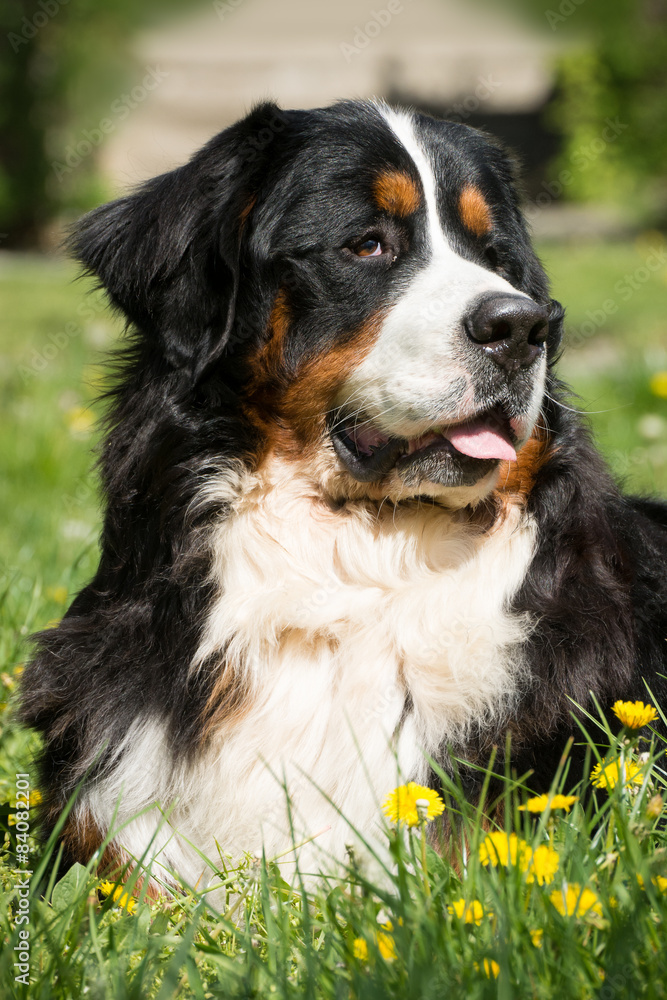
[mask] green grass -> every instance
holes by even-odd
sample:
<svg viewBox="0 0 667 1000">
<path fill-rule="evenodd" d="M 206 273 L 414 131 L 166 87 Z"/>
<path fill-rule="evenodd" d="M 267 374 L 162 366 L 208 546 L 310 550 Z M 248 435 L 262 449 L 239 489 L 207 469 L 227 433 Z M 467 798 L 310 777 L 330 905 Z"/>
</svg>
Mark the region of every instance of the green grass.
<svg viewBox="0 0 667 1000">
<path fill-rule="evenodd" d="M 93 873 L 77 868 L 40 898 L 34 878 L 30 928 L 32 984 L 27 992 L 13 980 L 13 950 L 18 930 L 13 826 L 6 828 L 4 860 L 1 865 L 0 922 L 7 943 L 0 953 L 0 981 L 5 995 L 40 997 L 271 997 L 442 997 L 522 997 L 665 996 L 664 924 L 667 898 L 654 887 L 650 876 L 667 875 L 666 847 L 657 816 L 647 816 L 647 803 L 663 786 L 663 771 L 653 769 L 639 793 L 616 793 L 611 803 L 577 807 L 550 831 L 560 855 L 558 877 L 551 887 L 526 883 L 526 873 L 483 868 L 476 857 L 481 825 L 454 786 L 449 789 L 451 810 L 462 824 L 453 851 L 469 850 L 464 868 L 429 856 L 431 895 L 425 893 L 418 851 L 411 871 L 396 854 L 397 871 L 384 886 L 370 886 L 354 871 L 338 885 L 308 896 L 281 883 L 278 865 L 263 866 L 248 857 L 238 870 L 220 873 L 231 906 L 245 893 L 234 912 L 217 912 L 194 892 L 160 905 L 141 900 L 133 913 L 97 897 Z M 34 741 L 12 723 L 11 701 L 28 634 L 60 616 L 69 600 L 95 568 L 99 507 L 91 454 L 96 434 L 91 422 L 101 359 L 120 329 L 65 262 L 0 257 L 0 381 L 2 388 L 0 511 L 0 801 L 12 801 L 15 772 L 29 770 Z M 651 391 L 651 377 L 667 369 L 666 264 L 640 272 L 659 237 L 649 236 L 635 244 L 542 247 L 556 296 L 567 306 L 571 342 L 560 367 L 579 395 L 610 464 L 633 491 L 667 491 L 667 400 Z M 548 895 L 565 878 L 589 887 L 599 896 L 601 912 L 581 919 L 560 917 Z M 550 830 L 516 810 L 523 794 L 508 781 L 507 822 L 532 844 L 544 840 Z M 486 914 L 478 928 L 449 915 L 447 907 L 460 898 L 481 900 Z M 395 959 L 387 960 L 377 952 L 380 909 L 390 918 Z M 369 961 L 353 958 L 355 937 L 367 940 Z M 484 973 L 484 958 L 498 962 L 499 978 Z M 542 947 L 534 946 L 529 932 L 543 929 Z M 7 807 L 0 809 L 0 825 L 7 822 Z"/>
<path fill-rule="evenodd" d="M 125 888 L 102 887 L 89 867 L 73 866 L 58 883 L 38 889 L 40 873 L 36 858 L 31 895 L 21 904 L 18 894 L 21 878 L 8 867 L 23 848 L 20 832 L 2 818 L 8 850 L 0 899 L 0 927 L 7 943 L 0 955 L 0 983 L 20 997 L 68 998 L 81 996 L 150 998 L 201 997 L 360 998 L 523 997 L 546 998 L 665 997 L 667 992 L 664 928 L 667 917 L 667 849 L 665 844 L 664 743 L 609 740 L 610 748 L 605 760 L 615 760 L 626 776 L 610 792 L 563 810 L 534 814 L 518 809 L 526 797 L 519 782 L 507 777 L 503 795 L 505 822 L 488 837 L 481 824 L 482 811 L 467 803 L 456 780 L 442 774 L 446 810 L 455 831 L 436 851 L 423 847 L 419 828 L 385 826 L 389 858 L 384 878 L 371 883 L 353 859 L 341 876 L 306 889 L 298 877 L 289 884 L 282 879 L 279 863 L 247 857 L 233 867 L 222 855 L 216 864 L 217 905 L 191 890 L 156 902 L 146 900 L 133 875 Z M 13 984 L 13 964 L 26 926 L 30 935 L 30 986 Z M 17 922 L 21 912 L 29 912 L 29 924 Z M 638 764 L 639 749 L 649 757 Z"/>
<path fill-rule="evenodd" d="M 651 392 L 651 377 L 667 368 L 667 245 L 659 234 L 650 233 L 633 244 L 622 243 L 543 247 L 541 255 L 552 280 L 552 293 L 567 307 L 565 349 L 559 370 L 581 399 L 574 404 L 588 411 L 599 444 L 615 473 L 632 492 L 667 493 L 667 399 Z"/>
</svg>

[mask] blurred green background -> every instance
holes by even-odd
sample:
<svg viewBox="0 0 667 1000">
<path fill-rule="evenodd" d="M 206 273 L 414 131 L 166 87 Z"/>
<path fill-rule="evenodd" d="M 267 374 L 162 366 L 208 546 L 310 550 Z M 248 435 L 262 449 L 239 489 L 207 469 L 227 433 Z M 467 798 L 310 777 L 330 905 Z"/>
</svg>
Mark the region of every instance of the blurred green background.
<svg viewBox="0 0 667 1000">
<path fill-rule="evenodd" d="M 61 183 L 54 181 L 53 158 L 103 114 L 113 96 L 137 79 L 132 39 L 163 16 L 188 13 L 184 2 L 132 4 L 129 0 L 38 0 L 3 0 L 0 10 L 0 88 L 0 376 L 2 411 L 0 418 L 0 573 L 2 681 L 6 695 L 13 688 L 26 634 L 61 615 L 67 602 L 94 570 L 99 514 L 93 450 L 96 440 L 97 394 L 105 355 L 120 334 L 120 327 L 70 263 L 54 252 L 65 223 L 114 192 L 99 162 L 102 146 Z M 538 235 L 539 251 L 552 278 L 553 292 L 567 307 L 567 344 L 560 370 L 576 392 L 571 405 L 588 411 L 598 439 L 616 474 L 634 491 L 667 493 L 667 244 L 665 240 L 667 136 L 667 4 L 661 0 L 560 1 L 551 8 L 530 0 L 517 0 L 511 7 L 549 38 L 567 39 L 553 57 L 553 90 L 539 112 L 539 133 L 519 132 L 525 150 L 545 142 L 541 173 L 531 172 L 526 209 Z M 599 150 L 596 143 L 610 119 L 626 126 Z M 495 129 L 500 115 L 481 123 Z M 187 73 L 177 85 L 187 92 Z M 573 178 L 562 184 L 563 171 Z"/>
<path fill-rule="evenodd" d="M 101 508 L 94 465 L 106 358 L 122 335 L 122 324 L 108 312 L 103 298 L 57 250 L 68 222 L 143 178 L 180 162 L 209 136 L 244 112 L 251 102 L 275 94 L 285 105 L 306 107 L 338 97 L 378 94 L 486 128 L 515 149 L 523 166 L 526 211 L 556 296 L 566 307 L 566 346 L 559 369 L 575 391 L 568 405 L 586 411 L 608 463 L 630 491 L 667 494 L 667 188 L 663 166 L 667 161 L 667 0 L 510 0 L 484 8 L 475 0 L 400 0 L 388 20 L 385 0 L 216 0 L 206 3 L 157 0 L 0 0 L 0 809 L 15 800 L 15 771 L 27 769 L 38 740 L 16 726 L 11 708 L 31 633 L 56 622 L 95 569 Z M 117 957 L 130 939 L 109 925 L 113 970 L 143 970 L 147 956 Z M 73 946 L 57 965 L 65 985 L 87 925 L 61 915 Z M 141 917 L 140 945 L 162 939 Z M 168 954 L 182 954 L 183 940 L 171 935 Z M 12 879 L 3 866 L 5 889 Z"/>
</svg>

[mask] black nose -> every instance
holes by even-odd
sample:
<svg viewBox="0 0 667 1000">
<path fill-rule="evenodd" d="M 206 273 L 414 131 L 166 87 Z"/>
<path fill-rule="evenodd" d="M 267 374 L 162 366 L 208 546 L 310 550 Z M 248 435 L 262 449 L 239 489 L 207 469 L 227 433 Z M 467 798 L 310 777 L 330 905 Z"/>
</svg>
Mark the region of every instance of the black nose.
<svg viewBox="0 0 667 1000">
<path fill-rule="evenodd" d="M 525 297 L 508 294 L 492 294 L 477 305 L 464 323 L 469 339 L 479 346 L 496 364 L 510 372 L 514 372 L 533 363 L 543 350 L 543 345 L 548 333 L 548 314 L 546 308 Z"/>
</svg>

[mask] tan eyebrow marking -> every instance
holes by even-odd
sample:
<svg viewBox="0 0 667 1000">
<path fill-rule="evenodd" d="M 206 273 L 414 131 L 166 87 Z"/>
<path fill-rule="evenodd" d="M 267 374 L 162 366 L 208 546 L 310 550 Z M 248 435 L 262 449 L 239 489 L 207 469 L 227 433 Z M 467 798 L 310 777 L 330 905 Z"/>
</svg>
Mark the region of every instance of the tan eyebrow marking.
<svg viewBox="0 0 667 1000">
<path fill-rule="evenodd" d="M 397 170 L 382 171 L 376 178 L 373 187 L 374 200 L 378 208 L 400 217 L 405 217 L 414 213 L 421 204 L 421 194 L 415 182 L 407 173 Z"/>
<path fill-rule="evenodd" d="M 458 211 L 464 226 L 478 236 L 485 235 L 492 227 L 492 217 L 490 208 L 481 191 L 473 185 L 466 185 L 459 194 Z"/>
</svg>

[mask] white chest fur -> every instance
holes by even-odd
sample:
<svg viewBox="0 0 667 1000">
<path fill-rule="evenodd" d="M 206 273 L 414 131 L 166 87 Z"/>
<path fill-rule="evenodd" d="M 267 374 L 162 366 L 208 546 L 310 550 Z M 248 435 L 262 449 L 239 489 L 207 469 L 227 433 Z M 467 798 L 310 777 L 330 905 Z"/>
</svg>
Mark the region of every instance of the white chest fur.
<svg viewBox="0 0 667 1000">
<path fill-rule="evenodd" d="M 218 495 L 235 496 L 232 513 L 217 526 L 212 537 L 213 573 L 218 588 L 193 669 L 219 654 L 244 692 L 244 708 L 230 723 L 221 722 L 206 756 L 186 772 L 169 767 L 163 733 L 155 721 L 141 721 L 117 770 L 95 793 L 95 813 L 109 814 L 121 789 L 125 788 L 121 818 L 154 801 L 173 807 L 170 823 L 205 852 L 215 855 L 214 841 L 233 853 L 265 847 L 268 857 L 291 845 L 282 781 L 289 789 L 296 840 L 317 834 L 317 847 L 340 857 L 352 834 L 346 820 L 367 833 L 378 816 L 378 802 L 398 783 L 425 775 L 424 751 L 433 754 L 441 744 L 507 708 L 516 693 L 522 667 L 520 649 L 531 623 L 508 612 L 508 604 L 524 577 L 535 543 L 535 524 L 516 507 L 489 533 L 471 525 L 465 516 L 433 505 L 375 509 L 358 502 L 336 511 L 318 501 L 314 489 L 290 467 L 275 464 L 262 478 L 226 479 L 215 487 Z M 196 880 L 203 863 L 185 841 L 160 837 L 164 859 L 185 877 Z M 141 855 L 155 822 L 145 817 L 127 827 L 120 839 L 134 855 Z"/>
</svg>

